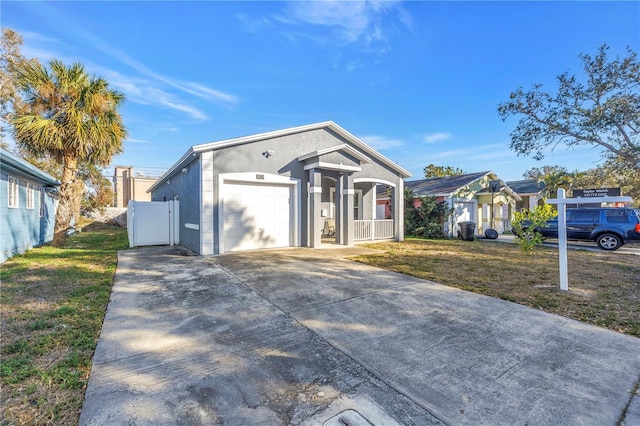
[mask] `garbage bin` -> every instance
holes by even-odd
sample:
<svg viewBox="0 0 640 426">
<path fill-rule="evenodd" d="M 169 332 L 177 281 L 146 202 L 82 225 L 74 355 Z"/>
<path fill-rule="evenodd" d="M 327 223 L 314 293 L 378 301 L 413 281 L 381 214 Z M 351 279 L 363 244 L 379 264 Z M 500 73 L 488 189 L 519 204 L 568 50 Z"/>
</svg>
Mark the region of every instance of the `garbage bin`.
<svg viewBox="0 0 640 426">
<path fill-rule="evenodd" d="M 475 229 L 476 223 L 471 221 L 466 221 L 464 222 L 459 222 L 458 225 L 460 227 L 460 231 L 458 231 L 458 237 L 466 241 L 470 241 L 474 240 L 475 234 Z"/>
</svg>

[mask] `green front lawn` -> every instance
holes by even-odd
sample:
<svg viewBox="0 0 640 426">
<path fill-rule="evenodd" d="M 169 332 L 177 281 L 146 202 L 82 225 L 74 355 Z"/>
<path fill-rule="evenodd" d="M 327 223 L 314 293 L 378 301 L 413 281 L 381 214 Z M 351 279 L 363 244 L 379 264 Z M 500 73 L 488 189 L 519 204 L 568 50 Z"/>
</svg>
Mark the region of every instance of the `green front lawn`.
<svg viewBox="0 0 640 426">
<path fill-rule="evenodd" d="M 83 232 L 69 238 L 65 248 L 46 246 L 34 249 L 21 256 L 14 257 L 3 264 L 0 273 L 2 291 L 0 295 L 0 312 L 2 340 L 0 371 L 2 385 L 1 400 L 1 424 L 77 424 L 91 366 L 91 362 L 106 310 L 117 262 L 116 251 L 128 247 L 126 229 L 94 223 L 84 228 Z"/>
</svg>

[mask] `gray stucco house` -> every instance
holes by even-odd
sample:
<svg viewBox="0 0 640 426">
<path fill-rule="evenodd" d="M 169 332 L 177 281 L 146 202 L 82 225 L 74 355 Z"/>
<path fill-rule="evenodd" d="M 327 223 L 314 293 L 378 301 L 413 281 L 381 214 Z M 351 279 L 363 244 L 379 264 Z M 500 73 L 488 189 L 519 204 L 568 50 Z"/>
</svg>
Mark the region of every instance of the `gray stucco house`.
<svg viewBox="0 0 640 426">
<path fill-rule="evenodd" d="M 17 254 L 21 254 L 34 247 L 39 246 L 53 239 L 58 188 L 60 184 L 58 180 L 29 163 L 4 149 L 0 148 L 0 263 Z"/>
<path fill-rule="evenodd" d="M 202 255 L 216 254 L 238 250 L 294 246 L 317 247 L 324 243 L 347 245 L 363 240 L 386 239 L 403 240 L 403 179 L 412 175 L 333 122 L 325 122 L 193 146 L 149 189 L 153 201 L 179 200 L 179 243 Z M 376 217 L 376 195 L 378 187 L 384 187 L 392 202 L 391 218 Z"/>
</svg>

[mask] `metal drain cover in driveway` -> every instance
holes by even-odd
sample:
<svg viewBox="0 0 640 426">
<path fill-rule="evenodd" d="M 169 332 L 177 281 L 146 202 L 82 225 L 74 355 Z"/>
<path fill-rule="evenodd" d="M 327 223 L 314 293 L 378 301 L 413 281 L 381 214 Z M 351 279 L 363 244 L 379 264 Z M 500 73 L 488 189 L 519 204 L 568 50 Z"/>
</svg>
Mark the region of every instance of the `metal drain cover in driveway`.
<svg viewBox="0 0 640 426">
<path fill-rule="evenodd" d="M 349 409 L 342 412 L 323 423 L 323 426 L 374 426 L 369 421 L 356 411 L 351 409 Z"/>
</svg>

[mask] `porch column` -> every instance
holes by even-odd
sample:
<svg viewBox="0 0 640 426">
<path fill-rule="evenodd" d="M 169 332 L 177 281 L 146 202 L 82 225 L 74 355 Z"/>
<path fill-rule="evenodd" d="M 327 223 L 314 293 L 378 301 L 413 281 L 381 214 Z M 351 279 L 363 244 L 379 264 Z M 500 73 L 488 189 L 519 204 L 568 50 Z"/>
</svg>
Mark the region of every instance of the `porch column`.
<svg viewBox="0 0 640 426">
<path fill-rule="evenodd" d="M 392 217 L 394 220 L 394 234 L 396 237 L 396 241 L 404 241 L 404 180 L 400 179 L 397 186 L 392 190 L 393 194 L 392 195 L 393 205 L 392 203 L 393 213 Z"/>
<path fill-rule="evenodd" d="M 339 243 L 344 245 L 353 246 L 353 235 L 354 217 L 353 215 L 355 190 L 353 186 L 353 177 L 351 173 L 343 172 L 339 179 L 339 185 L 341 189 L 340 204 L 340 219 L 341 228 L 339 228 L 340 235 L 340 239 Z"/>
<path fill-rule="evenodd" d="M 321 233 L 323 226 L 323 219 L 320 214 L 321 208 L 321 196 L 322 192 L 321 175 L 320 171 L 313 168 L 309 170 L 309 189 L 308 198 L 309 202 L 308 215 L 308 227 L 309 233 L 308 237 L 309 247 L 320 247 L 321 243 Z"/>
<path fill-rule="evenodd" d="M 335 184 L 335 192 L 334 196 L 335 210 L 335 215 L 334 219 L 335 221 L 336 243 L 339 244 L 344 244 L 343 239 L 343 212 L 343 192 L 344 194 L 343 185 L 343 177 L 341 173 Z"/>
<path fill-rule="evenodd" d="M 371 195 L 372 202 L 371 200 L 372 208 L 372 213 L 371 218 L 372 220 L 381 219 L 377 217 L 377 198 L 376 183 L 372 182 L 371 192 L 372 196 Z M 363 203 L 364 205 L 364 201 L 363 199 Z"/>
</svg>

